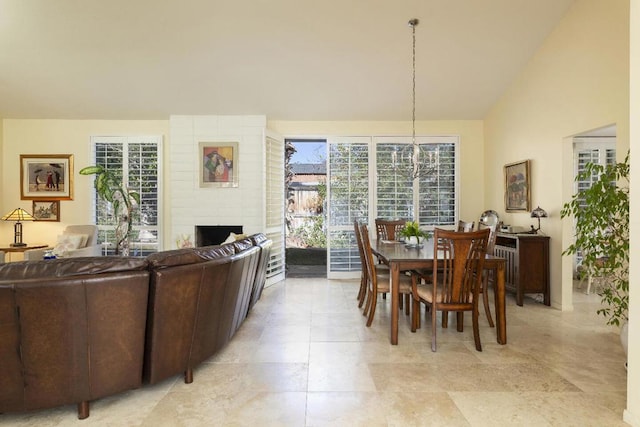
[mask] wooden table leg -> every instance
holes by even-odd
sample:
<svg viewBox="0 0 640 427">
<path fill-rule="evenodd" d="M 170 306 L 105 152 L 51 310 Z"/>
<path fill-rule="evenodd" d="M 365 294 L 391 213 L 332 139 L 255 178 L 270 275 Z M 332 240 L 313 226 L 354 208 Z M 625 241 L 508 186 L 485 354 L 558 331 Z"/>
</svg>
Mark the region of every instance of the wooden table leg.
<svg viewBox="0 0 640 427">
<path fill-rule="evenodd" d="M 391 262 L 390 265 L 390 270 L 391 306 L 391 345 L 398 345 L 398 327 L 399 305 L 399 285 L 398 287 L 399 279 L 399 264 Z"/>
<path fill-rule="evenodd" d="M 506 320 L 506 305 L 505 300 L 506 296 L 505 285 L 505 262 L 501 262 L 497 264 L 496 273 L 496 277 L 494 293 L 496 312 L 497 343 L 504 345 L 507 343 Z"/>
</svg>

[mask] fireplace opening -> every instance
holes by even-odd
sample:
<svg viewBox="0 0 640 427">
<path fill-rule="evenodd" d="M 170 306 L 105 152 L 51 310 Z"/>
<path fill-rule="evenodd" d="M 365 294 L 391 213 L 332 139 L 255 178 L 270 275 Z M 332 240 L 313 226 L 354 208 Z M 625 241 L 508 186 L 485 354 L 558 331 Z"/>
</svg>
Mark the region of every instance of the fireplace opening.
<svg viewBox="0 0 640 427">
<path fill-rule="evenodd" d="M 218 225 L 214 226 L 208 225 L 197 225 L 195 228 L 195 243 L 197 247 L 205 246 L 218 245 L 224 242 L 229 237 L 230 233 L 241 234 L 243 233 L 243 225 Z"/>
</svg>

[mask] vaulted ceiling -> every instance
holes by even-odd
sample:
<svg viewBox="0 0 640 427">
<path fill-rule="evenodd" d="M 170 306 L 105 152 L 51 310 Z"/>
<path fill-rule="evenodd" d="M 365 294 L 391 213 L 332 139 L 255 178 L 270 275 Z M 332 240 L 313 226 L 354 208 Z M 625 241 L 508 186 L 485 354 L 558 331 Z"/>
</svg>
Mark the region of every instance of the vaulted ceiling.
<svg viewBox="0 0 640 427">
<path fill-rule="evenodd" d="M 523 68 L 569 8 L 573 0 L 133 0 L 0 0 L 0 118 L 127 119 L 164 119 L 173 114 L 264 114 L 272 120 L 409 120 L 411 116 L 411 29 L 406 23 L 413 18 L 421 20 L 416 29 L 417 119 L 481 119 Z"/>
</svg>

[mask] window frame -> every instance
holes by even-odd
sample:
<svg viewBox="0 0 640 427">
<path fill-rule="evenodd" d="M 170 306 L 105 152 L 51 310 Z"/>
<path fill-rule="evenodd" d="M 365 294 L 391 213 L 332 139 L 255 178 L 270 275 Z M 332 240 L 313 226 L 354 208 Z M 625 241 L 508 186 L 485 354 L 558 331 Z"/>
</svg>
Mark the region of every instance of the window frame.
<svg viewBox="0 0 640 427">
<path fill-rule="evenodd" d="M 133 241 L 131 249 L 132 255 L 145 255 L 162 250 L 163 246 L 163 191 L 163 136 L 91 136 L 90 141 L 90 164 L 97 165 L 98 144 L 118 144 L 122 146 L 122 163 L 128 160 L 129 145 L 140 144 L 155 145 L 156 161 L 156 190 L 155 194 L 156 214 L 156 224 L 141 226 L 138 219 L 134 220 L 133 229 L 140 231 L 147 230 L 156 236 L 156 241 Z M 98 225 L 98 242 L 103 245 L 103 252 L 108 255 L 115 251 L 114 243 L 109 239 L 105 240 L 105 236 L 115 233 L 115 221 L 112 217 L 107 221 L 100 221 L 98 209 L 100 201 L 93 185 L 91 185 L 91 216 L 93 223 Z M 140 193 L 142 201 L 149 194 Z M 128 184 L 129 174 L 126 179 Z"/>
</svg>

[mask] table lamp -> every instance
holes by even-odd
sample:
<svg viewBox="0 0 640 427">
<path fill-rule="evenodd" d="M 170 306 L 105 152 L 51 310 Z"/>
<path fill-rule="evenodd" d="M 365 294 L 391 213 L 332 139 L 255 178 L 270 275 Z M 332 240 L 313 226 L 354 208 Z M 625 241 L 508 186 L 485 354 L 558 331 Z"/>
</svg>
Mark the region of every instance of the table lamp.
<svg viewBox="0 0 640 427">
<path fill-rule="evenodd" d="M 537 233 L 540 229 L 540 218 L 544 218 L 548 217 L 548 215 L 546 211 L 542 209 L 539 206 L 531 212 L 531 218 L 537 218 L 538 220 L 538 226 L 535 230 L 532 225 L 532 229 L 531 232 L 533 233 Z"/>
<path fill-rule="evenodd" d="M 16 221 L 14 228 L 14 243 L 10 244 L 11 247 L 23 247 L 28 245 L 22 241 L 22 225 L 21 221 L 32 221 L 36 219 L 22 208 L 17 208 L 2 217 L 1 220 L 10 221 Z"/>
</svg>

